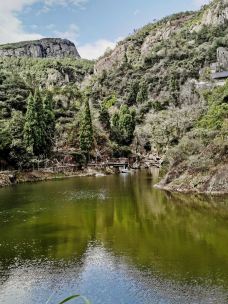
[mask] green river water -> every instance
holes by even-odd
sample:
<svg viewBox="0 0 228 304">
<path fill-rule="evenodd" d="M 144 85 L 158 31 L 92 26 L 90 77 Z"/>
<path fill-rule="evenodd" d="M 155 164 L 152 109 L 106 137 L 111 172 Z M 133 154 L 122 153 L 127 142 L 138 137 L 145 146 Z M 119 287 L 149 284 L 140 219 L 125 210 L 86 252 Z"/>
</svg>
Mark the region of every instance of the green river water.
<svg viewBox="0 0 228 304">
<path fill-rule="evenodd" d="M 84 295 L 94 304 L 191 304 L 228 303 L 228 197 L 213 198 L 200 196 L 170 194 L 153 188 L 156 178 L 149 170 L 135 173 L 100 177 L 82 177 L 32 184 L 26 184 L 0 189 L 0 303 L 15 304 L 45 304 L 51 295 L 50 303 L 57 304 L 65 297 L 77 293 Z M 72 303 L 82 303 L 79 299 Z"/>
</svg>

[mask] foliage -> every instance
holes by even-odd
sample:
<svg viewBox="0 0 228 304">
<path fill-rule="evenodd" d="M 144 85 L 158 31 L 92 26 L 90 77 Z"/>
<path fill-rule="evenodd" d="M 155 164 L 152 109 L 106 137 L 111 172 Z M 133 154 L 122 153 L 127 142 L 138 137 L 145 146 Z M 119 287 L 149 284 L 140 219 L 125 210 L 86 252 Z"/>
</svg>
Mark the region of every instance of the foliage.
<svg viewBox="0 0 228 304">
<path fill-rule="evenodd" d="M 186 106 L 181 108 L 174 108 L 166 109 L 158 111 L 150 112 L 146 115 L 145 122 L 141 125 L 136 126 L 136 135 L 142 147 L 149 141 L 152 147 L 156 150 L 161 153 L 165 153 L 167 149 L 178 144 L 182 137 L 195 126 L 202 113 L 202 106 L 195 107 L 195 105 L 190 106 Z"/>
<path fill-rule="evenodd" d="M 114 155 L 123 155 L 122 150 L 133 143 L 134 135 L 142 147 L 150 147 L 163 154 L 171 148 L 177 147 L 176 155 L 182 154 L 184 160 L 191 159 L 191 149 L 188 156 L 184 146 L 188 147 L 186 136 L 192 132 L 198 134 L 195 139 L 201 143 L 201 130 L 220 132 L 221 136 L 214 135 L 211 140 L 216 142 L 226 138 L 227 122 L 227 89 L 219 88 L 205 96 L 207 104 L 202 104 L 194 86 L 191 93 L 189 83 L 192 78 L 196 79 L 200 78 L 210 82 L 210 64 L 216 60 L 216 52 L 218 47 L 227 47 L 228 39 L 228 29 L 227 24 L 217 26 L 211 25 L 201 26 L 202 16 L 208 7 L 204 7 L 200 12 L 187 12 L 173 15 L 152 23 L 135 32 L 117 45 L 120 49 L 117 58 L 115 51 L 105 55 L 110 64 L 115 63 L 110 69 L 104 70 L 93 76 L 94 62 L 86 60 L 75 60 L 68 58 L 59 59 L 55 58 L 0 58 L 0 150 L 1 156 L 17 166 L 23 163 L 17 155 L 29 155 L 28 151 L 36 156 L 51 156 L 54 146 L 66 149 L 70 146 L 79 149 L 88 155 L 92 149 L 94 138 L 99 150 L 113 150 Z M 19 131 L 25 122 L 22 136 L 10 129 L 16 122 Z M 33 94 L 38 87 L 48 94 L 43 99 L 40 93 Z M 87 96 L 93 106 L 93 125 Z M 86 99 L 80 87 L 88 92 Z M 194 153 L 191 164 L 197 164 Z M 32 91 L 28 104 L 25 102 Z M 206 147 L 207 143 L 202 142 L 202 147 Z M 190 142 L 194 146 L 195 142 L 192 138 Z M 198 72 L 203 68 L 202 76 Z M 209 7 L 213 8 L 213 2 Z"/>
<path fill-rule="evenodd" d="M 208 108 L 201 117 L 195 127 L 183 137 L 178 145 L 169 151 L 167 156 L 172 167 L 182 163 L 183 168 L 186 167 L 192 170 L 202 171 L 203 172 L 219 164 L 227 161 L 228 133 L 228 127 L 227 123 L 228 119 L 228 109 L 227 105 L 228 89 L 228 82 L 223 87 L 219 87 L 205 93 L 204 96 L 208 104 Z"/>
<path fill-rule="evenodd" d="M 81 169 L 85 164 L 86 166 L 86 160 L 85 155 L 81 152 L 77 151 L 79 152 L 72 152 L 71 155 L 72 155 L 74 160 L 78 167 L 78 169 Z"/>
<path fill-rule="evenodd" d="M 55 116 L 53 110 L 53 96 L 51 92 L 49 91 L 47 91 L 46 95 L 44 98 L 43 104 L 44 110 L 44 120 L 45 130 L 44 137 L 46 148 L 46 153 L 49 155 L 54 145 L 55 127 Z"/>
<path fill-rule="evenodd" d="M 23 138 L 24 116 L 20 111 L 13 111 L 11 121 L 0 121 L 1 128 L 0 129 L 0 152 L 1 158 L 8 162 L 12 166 L 16 168 L 22 168 L 29 167 L 31 155 L 27 151 Z"/>
<path fill-rule="evenodd" d="M 7 155 L 8 155 L 10 147 L 11 140 L 10 139 L 10 134 L 7 122 L 2 120 L 0 120 L 0 154 L 1 158 Z"/>
<path fill-rule="evenodd" d="M 207 8 L 203 8 L 200 13 L 194 12 L 181 13 L 165 18 L 161 21 L 150 24 L 139 30 L 125 40 L 118 44 L 119 51 L 123 57 L 117 59 L 115 51 L 107 60 L 112 67 L 102 71 L 106 76 L 100 87 L 96 86 L 94 91 L 95 99 L 103 100 L 105 96 L 108 96 L 114 92 L 118 100 L 126 103 L 131 106 L 144 103 L 151 99 L 157 100 L 159 102 L 165 99 L 169 100 L 169 105 L 180 106 L 180 96 L 183 85 L 191 78 L 198 79 L 200 70 L 205 67 L 209 67 L 211 63 L 215 62 L 218 47 L 226 47 L 228 40 L 228 28 L 226 22 L 222 25 L 213 25 L 201 26 L 200 22 L 203 14 Z M 143 81 L 147 86 L 148 99 L 146 97 L 146 92 Z M 129 64 L 123 66 L 126 56 Z M 118 64 L 112 64 L 115 60 L 119 60 Z M 196 31 L 194 27 L 199 24 Z M 209 73 L 206 78 L 210 78 Z"/>
<path fill-rule="evenodd" d="M 84 303 L 86 304 L 90 304 L 90 300 L 89 302 L 85 297 L 78 295 L 73 295 L 69 297 L 68 297 L 59 303 L 59 304 L 63 304 L 77 298 L 79 298 L 83 299 Z"/>
<path fill-rule="evenodd" d="M 139 90 L 137 94 L 136 100 L 137 104 L 141 104 L 146 102 L 148 99 L 148 88 L 146 83 L 144 82 L 143 81 L 140 85 Z"/>
<path fill-rule="evenodd" d="M 116 94 L 111 94 L 113 95 L 109 96 L 103 100 L 105 101 L 102 102 L 102 106 L 108 109 L 115 105 L 117 101 L 117 99 L 115 95 Z"/>
<path fill-rule="evenodd" d="M 228 119 L 228 81 L 223 87 L 217 88 L 213 91 L 212 92 L 208 92 L 205 94 L 205 98 L 207 98 L 209 107 L 207 112 L 201 119 L 198 124 L 198 126 L 202 128 L 219 130 L 222 128 L 225 119 Z"/>
<path fill-rule="evenodd" d="M 105 130 L 110 131 L 110 116 L 108 111 L 106 107 L 102 105 L 101 105 L 99 113 L 99 121 L 101 122 L 102 126 Z"/>
<path fill-rule="evenodd" d="M 12 113 L 12 117 L 9 123 L 10 144 L 10 148 L 8 158 L 9 162 L 15 167 L 18 168 L 22 168 L 29 167 L 30 163 L 30 159 L 32 155 L 28 153 L 25 143 L 23 139 L 23 130 L 25 121 L 24 117 L 20 111 L 15 111 Z"/>
<path fill-rule="evenodd" d="M 45 149 L 46 145 L 45 140 L 45 131 L 46 133 L 44 119 L 45 119 L 44 114 L 44 109 L 40 91 L 36 90 L 34 95 L 30 94 L 29 98 L 28 99 L 28 105 L 26 114 L 25 118 L 24 133 L 24 140 L 27 148 L 29 152 L 33 153 L 34 155 L 39 156 L 45 153 Z"/>
<path fill-rule="evenodd" d="M 49 91 L 43 101 L 40 90 L 36 90 L 34 95 L 30 94 L 28 101 L 27 111 L 25 117 L 25 121 L 23 133 L 24 135 L 24 141 L 28 151 L 36 156 L 47 155 L 49 154 L 51 150 L 53 145 L 53 141 L 55 130 L 55 121 L 52 106 L 52 97 Z"/>
<path fill-rule="evenodd" d="M 87 154 L 87 157 L 92 148 L 93 144 L 93 129 L 91 116 L 89 102 L 87 98 L 85 98 L 84 101 L 84 105 L 83 110 L 81 115 L 80 130 L 80 147 L 81 151 L 85 152 L 86 156 Z"/>
<path fill-rule="evenodd" d="M 132 105 L 136 103 L 138 92 L 139 94 L 139 83 L 136 81 L 135 81 L 131 83 L 129 94 L 127 99 L 127 103 L 128 105 Z"/>
<path fill-rule="evenodd" d="M 123 157 L 129 157 L 131 153 L 131 149 L 127 146 L 120 145 L 116 143 L 112 143 L 111 147 L 112 151 L 112 157 L 118 158 Z"/>
<path fill-rule="evenodd" d="M 136 113 L 134 109 L 129 109 L 126 105 L 122 105 L 119 111 L 114 113 L 111 120 L 111 138 L 115 141 L 120 144 L 127 145 L 131 143 L 133 139 L 136 122 L 135 117 L 136 119 Z"/>
</svg>

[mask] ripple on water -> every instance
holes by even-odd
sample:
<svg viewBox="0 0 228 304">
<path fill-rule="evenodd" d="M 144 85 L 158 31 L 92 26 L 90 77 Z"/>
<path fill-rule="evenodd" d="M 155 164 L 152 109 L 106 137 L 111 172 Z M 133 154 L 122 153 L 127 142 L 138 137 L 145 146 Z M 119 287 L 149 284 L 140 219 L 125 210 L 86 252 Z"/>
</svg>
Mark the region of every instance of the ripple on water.
<svg viewBox="0 0 228 304">
<path fill-rule="evenodd" d="M 86 190 L 70 191 L 64 192 L 65 200 L 70 201 L 95 200 L 105 201 L 106 199 L 110 198 L 108 195 L 107 191 L 105 189 L 101 189 L 97 190 L 97 189 L 95 190 Z"/>
</svg>

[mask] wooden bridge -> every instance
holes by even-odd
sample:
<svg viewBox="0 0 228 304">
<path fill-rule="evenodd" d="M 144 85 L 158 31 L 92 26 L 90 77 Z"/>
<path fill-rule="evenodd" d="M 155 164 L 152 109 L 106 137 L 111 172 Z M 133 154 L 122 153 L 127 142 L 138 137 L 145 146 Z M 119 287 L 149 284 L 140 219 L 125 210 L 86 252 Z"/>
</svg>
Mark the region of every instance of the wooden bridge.
<svg viewBox="0 0 228 304">
<path fill-rule="evenodd" d="M 86 167 L 92 167 L 97 169 L 110 167 L 111 168 L 122 168 L 126 169 L 130 166 L 129 159 L 125 158 L 121 158 L 117 159 L 109 159 L 105 161 L 101 162 L 89 162 Z M 61 164 L 63 165 L 59 165 L 48 167 L 41 167 L 33 168 L 33 170 L 45 172 L 51 172 L 60 173 L 66 171 L 74 172 L 78 170 L 78 165 L 76 164 L 65 164 L 67 165 Z M 18 170 L 0 170 L 0 174 L 15 174 L 20 171 Z"/>
<path fill-rule="evenodd" d="M 122 158 L 120 159 L 110 159 L 106 161 L 102 162 L 92 162 L 88 163 L 88 167 L 98 167 L 103 168 L 110 167 L 121 168 L 125 168 L 129 167 L 129 160 L 126 158 Z"/>
</svg>

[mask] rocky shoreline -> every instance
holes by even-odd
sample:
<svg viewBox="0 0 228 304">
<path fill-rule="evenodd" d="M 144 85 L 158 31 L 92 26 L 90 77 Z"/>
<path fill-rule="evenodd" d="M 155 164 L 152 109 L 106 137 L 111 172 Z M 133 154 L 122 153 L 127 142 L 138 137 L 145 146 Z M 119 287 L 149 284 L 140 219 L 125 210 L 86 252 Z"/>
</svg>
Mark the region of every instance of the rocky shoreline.
<svg viewBox="0 0 228 304">
<path fill-rule="evenodd" d="M 177 171 L 171 170 L 158 184 L 154 185 L 155 188 L 166 191 L 175 193 L 192 194 L 199 194 L 216 195 L 228 195 L 228 165 L 227 165 L 220 168 L 214 169 L 214 172 L 210 174 L 194 173 L 185 172 L 177 178 L 173 179 Z M 8 172 L 4 173 L 0 173 L 0 188 L 3 187 L 10 186 L 23 183 L 32 183 L 42 181 L 70 178 L 74 177 L 97 176 L 104 176 L 117 173 L 114 169 L 97 169 L 85 168 L 85 169 L 72 172 L 68 171 L 62 172 L 57 173 L 43 170 L 36 170 L 27 172 L 23 171 Z M 149 168 L 145 166 L 137 169 Z M 158 166 L 153 166 L 156 168 Z"/>
<path fill-rule="evenodd" d="M 67 164 L 60 166 L 56 166 L 49 168 L 27 171 L 20 170 L 6 171 L 0 171 L 0 188 L 3 187 L 22 183 L 42 181 L 81 176 L 96 176 L 113 174 L 122 172 L 121 168 L 117 168 L 108 166 L 105 167 L 106 161 L 96 164 L 92 162 L 93 166 L 88 166 L 81 169 L 78 169 L 76 165 L 71 164 Z M 141 169 L 146 169 L 151 167 L 155 167 L 159 168 L 162 162 L 161 158 L 156 155 L 151 154 L 149 155 L 144 155 L 140 160 L 132 164 L 128 164 L 128 169 L 124 169 L 123 171 L 130 169 L 136 170 Z"/>
<path fill-rule="evenodd" d="M 169 171 L 165 177 L 155 186 L 156 188 L 172 192 L 187 193 L 203 194 L 216 195 L 228 195 L 228 164 L 223 164 L 225 165 L 220 165 L 215 167 L 210 170 L 203 172 L 199 172 L 192 170 L 192 171 L 188 169 L 184 170 L 181 168 L 176 167 Z"/>
<path fill-rule="evenodd" d="M 99 176 L 111 174 L 115 173 L 109 170 L 97 170 L 91 169 L 85 168 L 87 169 L 72 172 L 68 171 L 60 172 L 59 173 L 42 170 L 37 170 L 26 172 L 27 171 L 8 172 L 4 173 L 0 173 L 0 188 L 3 187 L 19 184 L 24 183 L 32 183 L 41 181 L 45 181 L 58 179 L 62 179 L 74 177 L 91 176 Z"/>
</svg>

